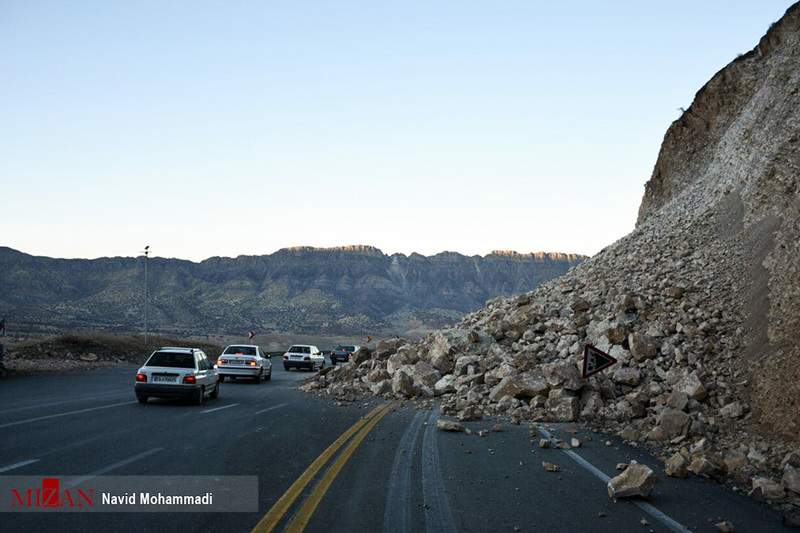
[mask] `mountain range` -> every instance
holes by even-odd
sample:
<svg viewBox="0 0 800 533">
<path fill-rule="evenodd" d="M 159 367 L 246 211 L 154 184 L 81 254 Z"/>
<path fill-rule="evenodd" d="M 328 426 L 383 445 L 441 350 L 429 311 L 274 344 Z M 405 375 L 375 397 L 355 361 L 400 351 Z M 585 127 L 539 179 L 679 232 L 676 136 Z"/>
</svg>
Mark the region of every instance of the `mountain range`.
<svg viewBox="0 0 800 533">
<path fill-rule="evenodd" d="M 213 257 L 201 262 L 156 257 L 148 259 L 148 321 L 151 331 L 178 332 L 239 332 L 254 329 L 260 332 L 354 334 L 385 332 L 407 333 L 416 328 L 434 328 L 484 306 L 486 299 L 528 291 L 563 274 L 586 258 L 578 254 L 495 252 L 482 257 L 445 252 L 433 256 L 385 254 L 375 247 L 358 245 L 332 248 L 294 247 L 263 256 Z M 76 327 L 124 331 L 140 330 L 144 322 L 144 258 L 57 259 L 30 255 L 0 246 L 0 313 L 5 313 L 12 325 L 38 331 L 60 331 Z"/>
</svg>

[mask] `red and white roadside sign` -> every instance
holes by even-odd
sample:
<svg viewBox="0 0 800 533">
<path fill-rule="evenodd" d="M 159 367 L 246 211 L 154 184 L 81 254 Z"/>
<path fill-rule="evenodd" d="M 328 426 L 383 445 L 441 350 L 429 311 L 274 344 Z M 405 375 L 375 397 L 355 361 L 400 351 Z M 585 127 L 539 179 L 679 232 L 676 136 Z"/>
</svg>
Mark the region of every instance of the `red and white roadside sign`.
<svg viewBox="0 0 800 533">
<path fill-rule="evenodd" d="M 586 378 L 598 373 L 618 362 L 615 358 L 601 351 L 595 347 L 587 344 L 584 349 L 584 355 L 582 369 L 582 377 Z"/>
<path fill-rule="evenodd" d="M 249 337 L 248 335 L 249 340 L 252 340 L 255 336 L 255 332 L 253 330 L 249 330 Z"/>
</svg>

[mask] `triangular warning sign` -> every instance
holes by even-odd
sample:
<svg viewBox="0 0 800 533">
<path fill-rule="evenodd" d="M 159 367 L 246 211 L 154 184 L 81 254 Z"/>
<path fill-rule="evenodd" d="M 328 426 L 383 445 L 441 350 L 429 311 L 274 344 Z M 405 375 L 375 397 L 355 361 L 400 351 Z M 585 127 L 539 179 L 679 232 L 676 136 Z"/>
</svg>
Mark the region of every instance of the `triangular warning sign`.
<svg viewBox="0 0 800 533">
<path fill-rule="evenodd" d="M 593 346 L 587 344 L 584 349 L 584 354 L 582 372 L 582 377 L 586 378 L 596 374 L 618 362 L 615 358 L 601 351 Z"/>
</svg>

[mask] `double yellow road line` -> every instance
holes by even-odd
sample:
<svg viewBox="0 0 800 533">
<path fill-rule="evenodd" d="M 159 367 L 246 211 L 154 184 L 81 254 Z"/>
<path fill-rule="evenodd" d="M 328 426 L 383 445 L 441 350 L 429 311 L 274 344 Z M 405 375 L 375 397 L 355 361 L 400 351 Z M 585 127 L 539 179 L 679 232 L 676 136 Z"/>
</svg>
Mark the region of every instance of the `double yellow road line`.
<svg viewBox="0 0 800 533">
<path fill-rule="evenodd" d="M 323 452 L 303 473 L 252 530 L 253 533 L 270 533 L 284 517 L 288 510 L 308 485 L 333 456 L 355 433 L 356 435 L 349 444 L 336 459 L 311 492 L 285 530 L 289 533 L 298 533 L 302 532 L 333 481 L 359 445 L 379 420 L 393 408 L 394 404 L 390 403 L 376 408 L 353 425 Z"/>
</svg>

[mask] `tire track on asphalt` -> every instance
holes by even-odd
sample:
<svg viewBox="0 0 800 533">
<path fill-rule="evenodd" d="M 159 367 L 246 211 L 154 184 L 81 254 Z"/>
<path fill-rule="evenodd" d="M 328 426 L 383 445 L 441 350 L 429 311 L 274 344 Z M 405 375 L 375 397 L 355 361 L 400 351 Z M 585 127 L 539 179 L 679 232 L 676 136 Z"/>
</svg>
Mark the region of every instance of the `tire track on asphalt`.
<svg viewBox="0 0 800 533">
<path fill-rule="evenodd" d="M 427 427 L 423 435 L 422 456 L 422 486 L 423 490 L 426 527 L 427 533 L 456 533 L 458 529 L 455 522 L 446 492 L 440 464 L 438 449 L 436 442 L 436 423 L 439 417 L 434 411 L 428 418 Z"/>
<path fill-rule="evenodd" d="M 412 531 L 411 502 L 411 471 L 413 464 L 414 450 L 426 413 L 419 411 L 414 416 L 400 440 L 398 444 L 389 480 L 383 524 L 383 533 L 406 533 Z"/>
</svg>

